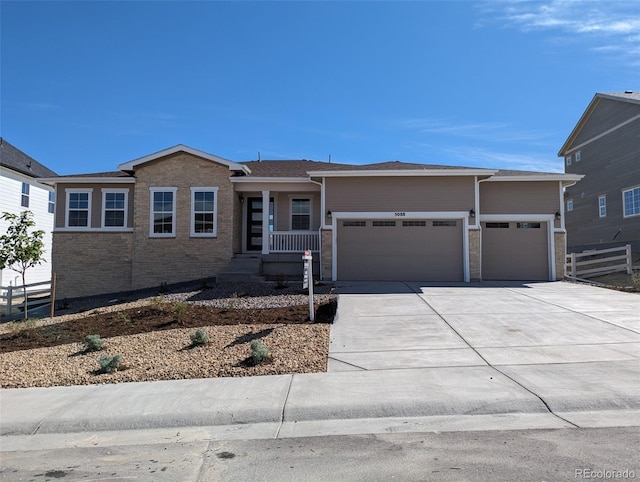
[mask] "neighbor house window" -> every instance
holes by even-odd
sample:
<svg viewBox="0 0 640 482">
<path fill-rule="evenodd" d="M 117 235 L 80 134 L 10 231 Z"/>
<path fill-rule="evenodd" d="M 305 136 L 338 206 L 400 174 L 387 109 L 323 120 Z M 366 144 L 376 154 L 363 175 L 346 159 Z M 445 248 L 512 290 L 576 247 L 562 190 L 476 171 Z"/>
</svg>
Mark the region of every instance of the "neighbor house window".
<svg viewBox="0 0 640 482">
<path fill-rule="evenodd" d="M 311 199 L 292 198 L 291 203 L 291 230 L 311 230 Z"/>
<path fill-rule="evenodd" d="M 567 211 L 573 211 L 574 206 L 573 201 L 573 199 L 569 199 L 568 201 L 567 199 Z"/>
<path fill-rule="evenodd" d="M 199 187 L 197 188 L 191 187 L 191 236 L 199 237 L 216 236 L 217 232 L 217 187 L 209 187 L 211 188 Z"/>
<path fill-rule="evenodd" d="M 575 162 L 579 162 L 581 159 L 581 152 L 579 151 L 578 150 L 575 154 Z"/>
<path fill-rule="evenodd" d="M 150 237 L 175 237 L 176 217 L 176 196 L 177 188 L 163 187 L 165 188 L 150 188 L 150 205 L 151 210 L 150 217 Z"/>
<path fill-rule="evenodd" d="M 55 209 L 55 192 L 49 192 L 48 195 L 48 212 L 50 213 L 54 213 Z"/>
<path fill-rule="evenodd" d="M 571 165 L 572 159 L 571 160 L 571 155 L 569 155 L 565 157 L 566 164 L 567 166 Z"/>
<path fill-rule="evenodd" d="M 600 195 L 598 198 L 599 217 L 606 217 L 606 195 Z"/>
<path fill-rule="evenodd" d="M 92 189 L 67 189 L 66 192 L 67 199 L 66 206 L 66 227 L 75 228 L 90 227 L 91 201 Z"/>
<path fill-rule="evenodd" d="M 640 186 L 623 191 L 624 217 L 632 216 L 640 214 Z"/>
<path fill-rule="evenodd" d="M 102 189 L 102 203 L 103 207 L 102 212 L 102 227 L 105 228 L 127 227 L 128 195 L 128 189 Z"/>
<path fill-rule="evenodd" d="M 22 184 L 21 195 L 21 206 L 24 207 L 29 207 L 29 205 L 30 185 L 27 183 L 23 182 Z"/>
</svg>

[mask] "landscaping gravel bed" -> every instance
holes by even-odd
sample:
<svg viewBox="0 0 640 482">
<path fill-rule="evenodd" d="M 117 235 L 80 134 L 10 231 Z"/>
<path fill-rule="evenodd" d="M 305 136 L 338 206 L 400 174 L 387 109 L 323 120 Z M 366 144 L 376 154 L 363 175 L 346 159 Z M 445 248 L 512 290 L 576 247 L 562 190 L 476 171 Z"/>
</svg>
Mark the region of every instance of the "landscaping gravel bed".
<svg viewBox="0 0 640 482">
<path fill-rule="evenodd" d="M 257 322 L 247 324 L 211 325 L 203 322 L 203 328 L 210 338 L 210 343 L 200 346 L 192 346 L 189 339 L 196 327 L 170 329 L 106 338 L 105 348 L 98 352 L 85 352 L 83 343 L 68 343 L 56 346 L 0 353 L 0 387 L 12 388 L 109 383 L 232 376 L 248 376 L 325 371 L 328 353 L 329 325 L 325 323 L 310 323 L 303 319 L 295 322 L 260 324 L 260 315 L 265 309 L 306 305 L 309 297 L 301 292 L 299 284 L 276 288 L 275 283 L 219 283 L 202 290 L 193 286 L 163 294 L 146 293 L 122 296 L 118 299 L 101 297 L 72 300 L 67 309 L 57 311 L 61 315 L 33 322 L 17 322 L 0 325 L 0 334 L 20 332 L 20 336 L 29 336 L 29 329 L 60 323 L 81 323 L 90 315 L 117 312 L 152 304 L 170 306 L 182 302 L 189 304 L 208 306 L 245 313 Z M 249 341 L 258 338 L 270 351 L 271 361 L 253 366 L 247 362 L 250 355 Z M 97 373 L 100 356 L 122 354 L 122 366 L 115 373 Z M 316 286 L 315 304 L 326 303 L 336 298 L 330 285 Z"/>
</svg>

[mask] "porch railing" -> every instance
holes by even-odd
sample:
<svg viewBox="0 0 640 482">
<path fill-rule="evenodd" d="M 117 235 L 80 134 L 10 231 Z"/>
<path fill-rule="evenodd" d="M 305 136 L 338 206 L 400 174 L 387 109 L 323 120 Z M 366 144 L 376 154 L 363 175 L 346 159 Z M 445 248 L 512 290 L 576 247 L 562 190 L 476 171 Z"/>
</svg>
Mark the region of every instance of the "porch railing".
<svg viewBox="0 0 640 482">
<path fill-rule="evenodd" d="M 269 248 L 270 252 L 279 252 L 283 253 L 288 252 L 302 252 L 306 250 L 319 251 L 319 234 L 316 232 L 277 231 L 270 233 L 270 242 Z"/>
</svg>

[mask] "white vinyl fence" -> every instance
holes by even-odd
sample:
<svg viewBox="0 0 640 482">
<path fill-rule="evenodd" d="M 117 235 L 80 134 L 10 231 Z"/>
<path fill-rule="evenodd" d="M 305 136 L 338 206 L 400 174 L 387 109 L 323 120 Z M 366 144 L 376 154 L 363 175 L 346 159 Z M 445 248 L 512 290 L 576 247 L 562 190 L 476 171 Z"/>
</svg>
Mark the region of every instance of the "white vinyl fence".
<svg viewBox="0 0 640 482">
<path fill-rule="evenodd" d="M 24 291 L 22 286 L 0 286 L 0 315 L 5 316 L 9 316 L 23 309 L 24 305 Z M 30 284 L 26 284 L 27 300 L 27 308 L 30 309 L 51 302 L 52 288 L 52 280 L 48 281 Z"/>
<path fill-rule="evenodd" d="M 572 279 L 588 278 L 617 272 L 626 271 L 627 274 L 632 274 L 632 259 L 631 246 L 628 245 L 620 247 L 600 250 L 591 250 L 580 253 L 572 253 L 566 256 L 566 276 Z"/>
</svg>

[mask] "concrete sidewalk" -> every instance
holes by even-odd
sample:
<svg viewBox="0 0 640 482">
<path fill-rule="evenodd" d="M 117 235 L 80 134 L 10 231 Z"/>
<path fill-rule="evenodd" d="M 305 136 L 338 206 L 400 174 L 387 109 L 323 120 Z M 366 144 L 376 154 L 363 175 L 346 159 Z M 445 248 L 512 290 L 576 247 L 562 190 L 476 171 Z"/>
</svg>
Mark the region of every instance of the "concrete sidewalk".
<svg viewBox="0 0 640 482">
<path fill-rule="evenodd" d="M 261 438 L 400 431 L 626 426 L 640 426 L 640 296 L 569 283 L 436 285 L 413 283 L 341 283 L 337 318 L 332 330 L 328 373 L 258 377 L 149 382 L 108 385 L 0 390 L 1 451 L 20 444 L 28 445 L 34 434 L 79 434 L 140 430 L 195 431 L 204 437 L 252 437 Z"/>
</svg>

